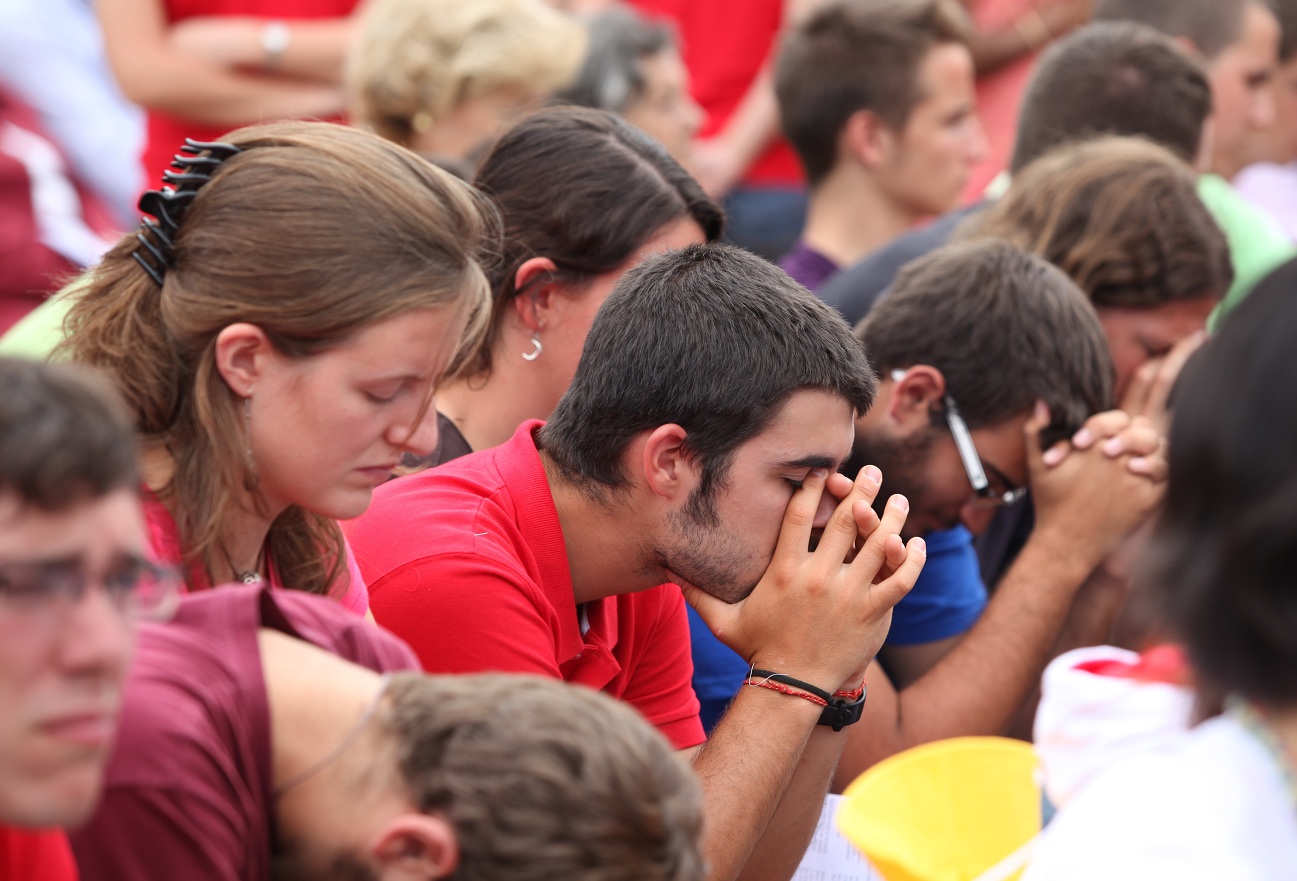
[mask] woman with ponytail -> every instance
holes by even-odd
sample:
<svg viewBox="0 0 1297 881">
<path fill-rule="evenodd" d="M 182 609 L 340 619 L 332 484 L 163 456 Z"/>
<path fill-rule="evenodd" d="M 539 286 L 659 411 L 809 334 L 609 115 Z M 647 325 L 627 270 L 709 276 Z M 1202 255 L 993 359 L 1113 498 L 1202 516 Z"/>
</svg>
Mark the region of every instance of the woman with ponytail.
<svg viewBox="0 0 1297 881">
<path fill-rule="evenodd" d="M 426 455 L 436 444 L 435 420 L 427 417 L 432 391 L 461 339 L 481 332 L 489 291 L 478 257 L 495 246 L 494 216 L 472 189 L 405 150 L 361 131 L 323 123 L 284 123 L 240 129 L 220 144 L 194 145 L 178 161 L 174 186 L 146 196 L 142 206 L 159 219 L 119 241 L 87 279 L 67 319 L 61 354 L 104 370 L 121 388 L 137 419 L 154 550 L 160 560 L 184 565 L 191 590 L 236 580 L 258 581 L 337 597 L 362 614 L 368 600 L 336 521 L 359 515 L 404 454 Z"/>
</svg>

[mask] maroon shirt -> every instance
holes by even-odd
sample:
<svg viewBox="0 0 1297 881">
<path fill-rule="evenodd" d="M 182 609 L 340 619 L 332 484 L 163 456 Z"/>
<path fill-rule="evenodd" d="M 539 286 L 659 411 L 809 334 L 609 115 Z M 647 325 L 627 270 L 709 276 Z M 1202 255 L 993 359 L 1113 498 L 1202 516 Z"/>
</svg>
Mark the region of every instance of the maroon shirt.
<svg viewBox="0 0 1297 881">
<path fill-rule="evenodd" d="M 375 671 L 418 670 L 418 660 L 402 641 L 326 599 L 298 592 L 242 585 L 187 595 L 172 622 L 142 626 L 127 687 L 117 745 L 109 765 L 104 799 L 92 822 L 72 836 L 73 847 L 84 881 L 266 881 L 270 878 L 272 803 L 271 739 L 269 710 L 257 638 L 260 627 L 285 632 Z"/>
</svg>

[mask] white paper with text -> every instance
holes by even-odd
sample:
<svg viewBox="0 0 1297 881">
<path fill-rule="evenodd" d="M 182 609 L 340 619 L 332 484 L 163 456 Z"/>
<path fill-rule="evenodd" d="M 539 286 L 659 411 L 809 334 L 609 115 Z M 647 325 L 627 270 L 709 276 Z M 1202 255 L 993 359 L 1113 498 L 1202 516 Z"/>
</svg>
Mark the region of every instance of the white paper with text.
<svg viewBox="0 0 1297 881">
<path fill-rule="evenodd" d="M 883 877 L 867 860 L 837 829 L 836 816 L 843 799 L 837 795 L 828 795 L 826 799 L 812 839 L 803 860 L 793 877 L 792 881 L 884 881 Z"/>
</svg>

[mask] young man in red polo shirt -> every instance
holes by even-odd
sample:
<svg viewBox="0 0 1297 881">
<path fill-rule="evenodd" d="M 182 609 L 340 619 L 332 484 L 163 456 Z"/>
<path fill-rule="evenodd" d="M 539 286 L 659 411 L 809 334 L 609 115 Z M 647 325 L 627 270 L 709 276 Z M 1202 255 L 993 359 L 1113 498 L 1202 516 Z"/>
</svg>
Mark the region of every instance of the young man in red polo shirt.
<svg viewBox="0 0 1297 881">
<path fill-rule="evenodd" d="M 911 587 L 925 559 L 922 539 L 901 543 L 907 501 L 895 496 L 878 516 L 871 506 L 883 478 L 870 466 L 854 482 L 834 473 L 851 449 L 854 416 L 870 407 L 876 386 L 862 347 L 838 316 L 768 263 L 740 249 L 709 244 L 654 257 L 625 277 L 597 315 L 572 384 L 548 424 L 525 423 L 509 443 L 385 485 L 348 531 L 380 622 L 409 642 L 429 672 L 519 671 L 586 684 L 633 704 L 691 758 L 704 791 L 704 849 L 715 880 L 789 877 L 805 851 L 845 737 L 840 728 L 859 717 L 863 672 L 886 634 L 892 605 Z M 719 637 L 754 666 L 753 676 L 706 743 L 697 717 L 683 591 Z"/>
</svg>

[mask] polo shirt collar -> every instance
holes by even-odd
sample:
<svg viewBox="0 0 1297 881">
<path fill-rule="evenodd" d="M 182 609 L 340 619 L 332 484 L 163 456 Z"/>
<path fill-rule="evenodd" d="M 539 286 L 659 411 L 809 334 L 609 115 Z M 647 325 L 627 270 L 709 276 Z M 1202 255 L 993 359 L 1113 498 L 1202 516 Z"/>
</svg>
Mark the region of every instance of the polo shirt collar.
<svg viewBox="0 0 1297 881">
<path fill-rule="evenodd" d="M 521 531 L 539 568 L 542 593 L 557 612 L 560 625 L 557 650 L 560 663 L 576 657 L 590 644 L 612 649 L 617 644 L 618 622 L 616 595 L 586 604 L 590 629 L 586 638 L 581 634 L 565 541 L 553 497 L 535 441 L 535 433 L 544 423 L 538 419 L 522 423 L 509 442 L 497 448 L 496 464 L 513 500 Z"/>
</svg>

